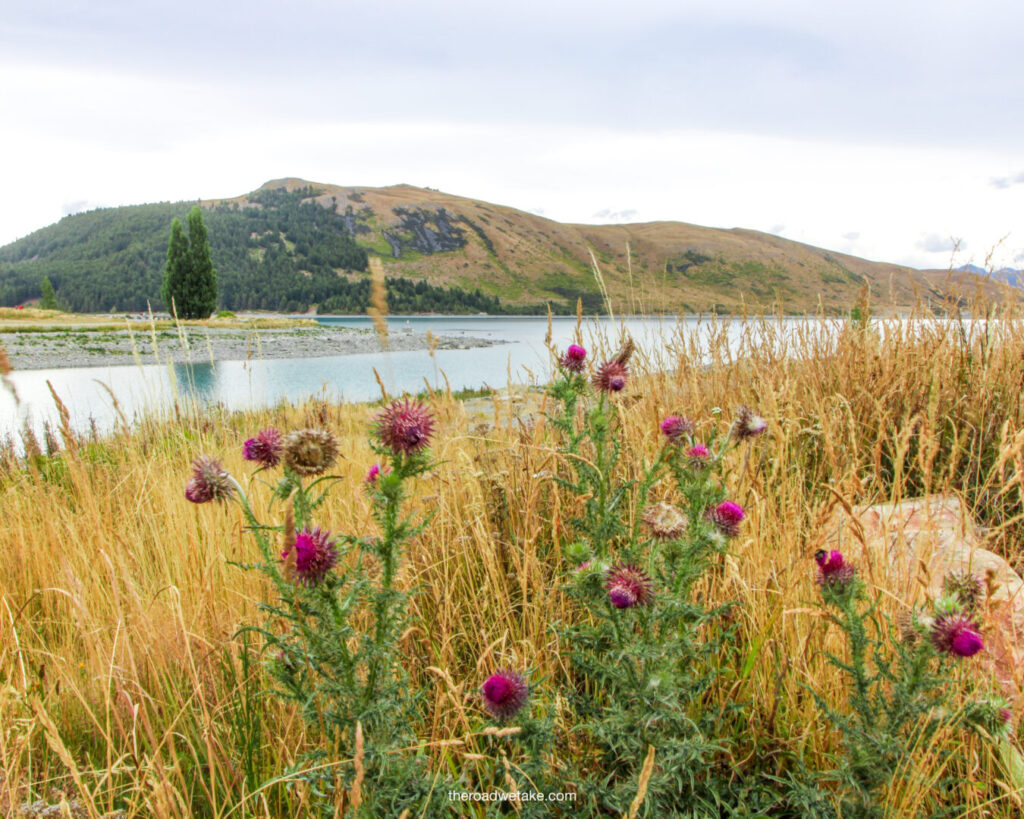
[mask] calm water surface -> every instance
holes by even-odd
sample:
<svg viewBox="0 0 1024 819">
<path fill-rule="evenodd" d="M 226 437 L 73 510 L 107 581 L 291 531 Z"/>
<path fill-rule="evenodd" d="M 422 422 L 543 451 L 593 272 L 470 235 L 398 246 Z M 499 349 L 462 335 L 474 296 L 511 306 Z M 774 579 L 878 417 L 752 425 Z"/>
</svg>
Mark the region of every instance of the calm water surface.
<svg viewBox="0 0 1024 819">
<path fill-rule="evenodd" d="M 550 372 L 549 356 L 544 345 L 548 319 L 532 317 L 394 317 L 389 320 L 390 333 L 398 335 L 410 331 L 483 338 L 501 342 L 493 347 L 437 351 L 433 357 L 426 351 L 378 353 L 331 357 L 179 364 L 16 371 L 10 375 L 21 401 L 17 405 L 6 390 L 0 390 L 0 435 L 13 434 L 26 422 L 39 432 L 44 422 L 57 423 L 57 414 L 47 381 L 69 408 L 73 428 L 85 431 L 92 422 L 101 430 L 110 429 L 117 420 L 113 397 L 128 420 L 167 409 L 175 399 L 225 405 L 232 409 L 274 404 L 284 399 L 297 401 L 318 393 L 333 401 L 358 401 L 379 399 L 380 391 L 373 372 L 376 368 L 391 394 L 422 391 L 426 385 L 444 388 L 445 376 L 452 390 L 486 385 L 500 389 L 511 383 L 544 383 Z M 614 347 L 620 327 L 625 327 L 643 349 L 664 352 L 665 340 L 677 326 L 677 319 L 632 319 L 612 321 L 584 322 L 584 344 L 591 348 L 594 332 L 604 333 Z M 553 342 L 562 349 L 572 342 L 576 324 L 574 317 L 553 319 Z M 321 323 L 364 328 L 373 325 L 368 317 L 325 317 Z M 687 328 L 696 329 L 697 319 L 683 319 Z"/>
</svg>

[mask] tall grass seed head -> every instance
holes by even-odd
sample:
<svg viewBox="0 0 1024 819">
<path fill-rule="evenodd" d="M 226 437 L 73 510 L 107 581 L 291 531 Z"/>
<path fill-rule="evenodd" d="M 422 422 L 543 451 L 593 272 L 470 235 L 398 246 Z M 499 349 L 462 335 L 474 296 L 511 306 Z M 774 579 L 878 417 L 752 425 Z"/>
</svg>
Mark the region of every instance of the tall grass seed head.
<svg viewBox="0 0 1024 819">
<path fill-rule="evenodd" d="M 945 615 L 937 616 L 932 627 L 932 642 L 938 650 L 958 657 L 965 658 L 973 656 L 984 649 L 984 641 L 978 624 L 967 615 L 960 613 L 954 613 Z"/>
<path fill-rule="evenodd" d="M 737 412 L 733 427 L 733 435 L 740 441 L 747 440 L 762 434 L 766 431 L 767 426 L 767 422 L 763 417 L 756 415 L 748 406 L 741 406 Z"/>
<path fill-rule="evenodd" d="M 272 427 L 260 431 L 256 436 L 245 441 L 243 445 L 243 456 L 245 460 L 255 462 L 264 467 L 274 467 L 280 462 L 284 449 L 284 437 L 280 431 Z"/>
<path fill-rule="evenodd" d="M 691 419 L 674 415 L 670 415 L 663 420 L 660 426 L 661 431 L 669 442 L 674 444 L 680 442 L 686 435 L 691 434 L 694 430 L 694 425 Z"/>
<path fill-rule="evenodd" d="M 229 474 L 219 462 L 211 456 L 201 455 L 193 461 L 193 473 L 191 478 L 187 481 L 185 489 L 185 496 L 190 502 L 198 504 L 230 498 L 234 494 L 235 488 Z"/>
<path fill-rule="evenodd" d="M 706 518 L 719 532 L 727 537 L 735 537 L 739 534 L 740 524 L 745 518 L 745 512 L 739 504 L 727 500 L 721 502 L 707 511 Z"/>
<path fill-rule="evenodd" d="M 337 440 L 329 430 L 321 428 L 306 428 L 289 433 L 284 440 L 284 463 L 300 476 L 315 476 L 326 472 L 337 460 L 339 448 Z"/>
<path fill-rule="evenodd" d="M 383 447 L 396 455 L 406 454 L 411 455 L 417 454 L 428 447 L 434 432 L 435 420 L 431 412 L 417 400 L 407 398 L 403 400 L 395 400 L 376 417 L 373 431 Z"/>
<path fill-rule="evenodd" d="M 658 539 L 675 539 L 681 536 L 686 530 L 688 526 L 688 520 L 685 514 L 676 507 L 666 502 L 661 502 L 647 507 L 644 511 L 642 517 L 643 522 L 648 526 L 653 536 Z"/>
<path fill-rule="evenodd" d="M 576 373 L 582 372 L 584 367 L 587 352 L 584 347 L 576 344 L 571 344 L 561 358 L 560 363 L 565 370 Z"/>
<path fill-rule="evenodd" d="M 608 593 L 608 599 L 615 608 L 624 609 L 647 605 L 653 600 L 653 587 L 650 577 L 644 572 L 633 564 L 627 563 L 620 563 L 607 570 L 605 587 Z"/>
<path fill-rule="evenodd" d="M 312 586 L 319 585 L 339 560 L 337 550 L 329 532 L 317 526 L 310 527 L 306 526 L 295 537 L 292 547 L 294 551 L 294 567 L 295 579 L 303 585 Z M 289 553 L 287 552 L 281 556 L 290 564 Z"/>
<path fill-rule="evenodd" d="M 493 717 L 503 722 L 513 718 L 527 704 L 529 697 L 529 688 L 523 676 L 516 672 L 506 669 L 501 669 L 492 674 L 482 685 L 481 690 L 484 706 Z"/>
</svg>

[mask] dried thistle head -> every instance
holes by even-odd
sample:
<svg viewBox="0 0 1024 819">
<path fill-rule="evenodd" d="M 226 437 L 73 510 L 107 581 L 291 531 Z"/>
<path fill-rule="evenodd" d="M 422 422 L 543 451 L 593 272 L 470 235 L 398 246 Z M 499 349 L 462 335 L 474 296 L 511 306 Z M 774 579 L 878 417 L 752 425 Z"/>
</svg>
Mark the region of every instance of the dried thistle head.
<svg viewBox="0 0 1024 819">
<path fill-rule="evenodd" d="M 284 438 L 284 463 L 300 476 L 312 476 L 322 474 L 336 462 L 339 448 L 335 436 L 328 430 L 320 428 L 307 428 L 292 432 Z"/>
<path fill-rule="evenodd" d="M 946 574 L 943 580 L 943 594 L 957 598 L 965 611 L 972 612 L 977 610 L 984 598 L 985 592 L 985 586 L 981 577 L 966 570 L 955 570 Z"/>
<path fill-rule="evenodd" d="M 196 458 L 193 464 L 193 474 L 186 484 L 185 497 L 193 503 L 199 504 L 217 500 L 224 500 L 229 498 L 233 495 L 235 488 L 229 474 L 219 462 L 210 456 L 203 455 Z"/>
<path fill-rule="evenodd" d="M 644 522 L 650 529 L 653 536 L 659 539 L 672 539 L 677 538 L 685 532 L 688 525 L 688 520 L 685 514 L 676 507 L 666 502 L 662 502 L 649 506 L 644 510 L 642 518 Z"/>
</svg>

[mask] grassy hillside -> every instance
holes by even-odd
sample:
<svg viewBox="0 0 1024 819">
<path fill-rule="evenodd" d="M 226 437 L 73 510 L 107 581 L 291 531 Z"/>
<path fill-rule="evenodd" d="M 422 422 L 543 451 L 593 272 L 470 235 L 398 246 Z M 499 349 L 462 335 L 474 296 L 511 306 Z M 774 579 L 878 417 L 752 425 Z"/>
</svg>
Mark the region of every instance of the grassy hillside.
<svg viewBox="0 0 1024 819">
<path fill-rule="evenodd" d="M 588 312 L 600 311 L 604 300 L 595 265 L 617 311 L 723 311 L 780 304 L 789 312 L 849 310 L 867 279 L 875 305 L 906 308 L 920 299 L 943 302 L 954 287 L 946 275 L 868 261 L 749 230 L 722 230 L 672 222 L 604 226 L 564 224 L 510 208 L 405 185 L 382 188 L 340 187 L 284 178 L 236 199 L 203 202 L 223 308 L 303 311 L 316 304 L 322 312 L 363 312 L 368 302 L 367 255 L 381 256 L 389 279 L 389 307 L 392 312 L 519 312 L 544 310 L 549 302 L 557 312 L 573 312 L 578 298 Z M 184 216 L 193 203 L 163 203 L 91 211 L 71 216 L 0 249 L 0 305 L 16 305 L 38 297 L 43 277 L 48 275 L 60 301 L 76 311 L 143 310 L 148 303 L 161 309 L 159 293 L 171 218 Z M 996 296 L 998 284 L 959 270 L 953 277 Z"/>
</svg>

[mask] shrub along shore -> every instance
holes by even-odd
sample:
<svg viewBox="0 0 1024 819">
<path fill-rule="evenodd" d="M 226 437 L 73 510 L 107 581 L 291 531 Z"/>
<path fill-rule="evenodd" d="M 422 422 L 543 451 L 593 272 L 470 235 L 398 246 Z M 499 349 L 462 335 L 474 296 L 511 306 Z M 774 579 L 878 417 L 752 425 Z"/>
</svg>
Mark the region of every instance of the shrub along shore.
<svg viewBox="0 0 1024 819">
<path fill-rule="evenodd" d="M 960 494 L 994 549 L 1019 567 L 1024 505 L 1019 463 L 1024 431 L 1024 326 L 1016 321 L 966 322 L 954 318 L 923 323 L 809 322 L 792 337 L 775 319 L 749 320 L 738 348 L 722 333 L 667 332 L 664 351 L 634 350 L 626 339 L 577 340 L 583 352 L 554 350 L 549 392 L 520 405 L 496 395 L 487 417 L 442 392 L 410 404 L 337 405 L 314 402 L 234 414 L 216 408 L 123 427 L 98 440 L 66 430 L 0 453 L 0 682 L 0 812 L 64 800 L 78 815 L 209 817 L 332 815 L 483 816 L 494 804 L 449 799 L 448 792 L 566 792 L 574 802 L 521 804 L 524 815 L 747 816 L 1019 816 L 1024 802 L 1017 705 L 983 670 L 986 616 L 964 592 L 911 614 L 855 549 L 818 554 L 822 523 L 837 504 L 886 503 L 934 493 Z M 290 435 L 291 459 L 269 465 L 273 428 Z M 313 487 L 312 461 L 340 479 Z M 390 702 L 359 703 L 358 693 L 387 690 Z"/>
</svg>

